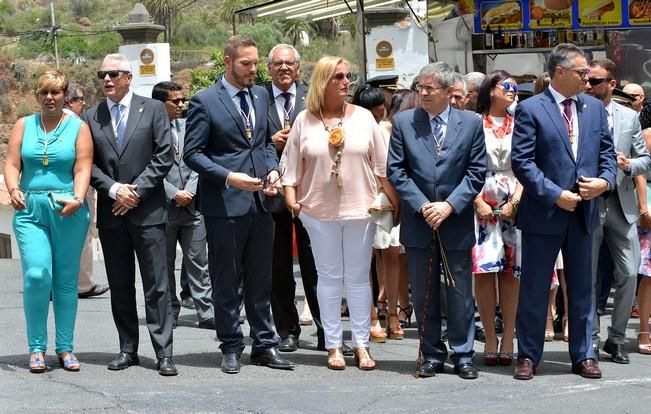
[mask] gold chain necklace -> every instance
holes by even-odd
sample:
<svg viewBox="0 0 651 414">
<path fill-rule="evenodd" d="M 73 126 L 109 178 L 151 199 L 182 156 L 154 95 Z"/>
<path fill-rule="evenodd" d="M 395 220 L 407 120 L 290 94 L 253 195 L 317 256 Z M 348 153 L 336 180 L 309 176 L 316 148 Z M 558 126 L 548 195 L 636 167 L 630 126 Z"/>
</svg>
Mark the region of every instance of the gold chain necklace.
<svg viewBox="0 0 651 414">
<path fill-rule="evenodd" d="M 42 159 L 42 165 L 47 167 L 49 163 L 48 153 L 47 152 L 48 150 L 49 140 L 47 136 L 48 134 L 43 119 L 42 112 L 39 117 L 40 123 L 43 133 L 44 145 L 44 149 Z M 54 136 L 59 128 L 62 122 L 65 117 L 65 112 L 63 112 L 55 128 L 50 131 Z"/>
</svg>

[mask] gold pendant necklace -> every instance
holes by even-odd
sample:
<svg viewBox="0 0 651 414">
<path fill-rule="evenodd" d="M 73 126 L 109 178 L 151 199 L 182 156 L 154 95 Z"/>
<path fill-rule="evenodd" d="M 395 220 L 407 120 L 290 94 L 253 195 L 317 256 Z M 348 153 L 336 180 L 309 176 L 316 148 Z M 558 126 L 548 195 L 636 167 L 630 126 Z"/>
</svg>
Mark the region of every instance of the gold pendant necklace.
<svg viewBox="0 0 651 414">
<path fill-rule="evenodd" d="M 46 167 L 49 165 L 48 148 L 49 143 L 48 134 L 45 127 L 42 114 L 40 114 L 39 117 L 40 123 L 43 133 L 44 145 L 44 149 L 42 159 L 42 165 Z M 63 112 L 55 128 L 51 130 L 52 135 L 57 139 L 56 133 L 58 130 L 65 116 Z"/>
</svg>

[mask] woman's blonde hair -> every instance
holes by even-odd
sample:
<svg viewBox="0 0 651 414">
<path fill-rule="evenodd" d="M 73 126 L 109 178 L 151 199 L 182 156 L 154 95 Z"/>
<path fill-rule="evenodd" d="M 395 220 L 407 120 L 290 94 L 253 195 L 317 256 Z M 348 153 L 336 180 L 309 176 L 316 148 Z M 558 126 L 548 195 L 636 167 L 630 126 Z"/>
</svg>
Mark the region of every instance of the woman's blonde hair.
<svg viewBox="0 0 651 414">
<path fill-rule="evenodd" d="M 324 97 L 326 88 L 338 65 L 343 63 L 349 67 L 350 63 L 344 58 L 336 56 L 323 56 L 316 64 L 313 69 L 309 85 L 309 89 L 305 103 L 305 108 L 312 113 L 318 113 L 324 104 Z"/>
<path fill-rule="evenodd" d="M 36 88 L 35 93 L 37 95 L 43 90 L 59 89 L 66 93 L 69 85 L 69 81 L 67 75 L 63 72 L 59 70 L 46 70 L 38 79 Z"/>
</svg>

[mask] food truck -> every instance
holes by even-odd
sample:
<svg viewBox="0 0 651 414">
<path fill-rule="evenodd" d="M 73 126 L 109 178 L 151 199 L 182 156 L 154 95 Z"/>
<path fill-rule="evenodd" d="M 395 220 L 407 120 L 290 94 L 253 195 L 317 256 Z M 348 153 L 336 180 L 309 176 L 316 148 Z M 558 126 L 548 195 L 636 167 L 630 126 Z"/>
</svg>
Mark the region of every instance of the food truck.
<svg viewBox="0 0 651 414">
<path fill-rule="evenodd" d="M 632 82 L 640 83 L 647 88 L 651 87 L 651 0 L 526 0 L 490 1 L 476 0 L 474 4 L 472 45 L 473 67 L 476 71 L 489 72 L 496 69 L 504 69 L 517 76 L 532 75 L 536 76 L 544 71 L 549 52 L 557 43 L 571 42 L 581 47 L 587 54 L 596 58 L 607 57 L 618 63 L 618 79 L 623 83 Z"/>
</svg>

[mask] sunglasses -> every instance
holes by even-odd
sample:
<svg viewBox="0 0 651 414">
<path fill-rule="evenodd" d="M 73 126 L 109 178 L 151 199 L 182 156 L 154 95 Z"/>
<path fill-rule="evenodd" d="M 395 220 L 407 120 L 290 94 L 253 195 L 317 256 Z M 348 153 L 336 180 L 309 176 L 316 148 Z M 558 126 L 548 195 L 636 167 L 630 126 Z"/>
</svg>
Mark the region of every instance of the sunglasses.
<svg viewBox="0 0 651 414">
<path fill-rule="evenodd" d="M 628 94 L 636 100 L 641 96 L 643 96 L 643 94 Z"/>
<path fill-rule="evenodd" d="M 352 78 L 352 73 L 350 72 L 336 72 L 331 78 L 337 81 L 343 81 L 344 77 L 345 78 L 350 81 Z"/>
<path fill-rule="evenodd" d="M 127 74 L 131 73 L 129 71 L 119 70 L 110 70 L 108 71 L 99 71 L 98 70 L 97 75 L 99 79 L 104 79 L 108 74 L 109 78 L 114 79 L 122 75 L 123 74 Z"/>
<path fill-rule="evenodd" d="M 80 101 L 85 102 L 85 97 L 81 96 L 83 97 L 74 97 L 69 99 L 69 102 L 73 102 Z"/>
<path fill-rule="evenodd" d="M 517 84 L 511 82 L 505 81 L 500 84 L 503 89 L 507 92 L 511 91 L 516 94 L 517 94 L 519 89 Z"/>
<path fill-rule="evenodd" d="M 173 104 L 178 106 L 180 104 L 185 104 L 186 100 L 185 98 L 179 98 L 175 99 L 165 99 L 166 102 L 172 102 Z"/>
<path fill-rule="evenodd" d="M 266 188 L 270 187 L 277 183 L 283 176 L 287 170 L 283 167 L 282 170 L 274 169 L 270 170 L 264 174 L 260 177 L 259 178 L 263 183 L 263 187 Z M 269 174 L 270 174 L 275 171 L 279 173 L 278 177 L 274 180 L 272 182 L 269 178 Z"/>
<path fill-rule="evenodd" d="M 596 86 L 608 81 L 610 81 L 613 79 L 609 78 L 588 78 L 587 82 L 592 86 Z"/>
</svg>

